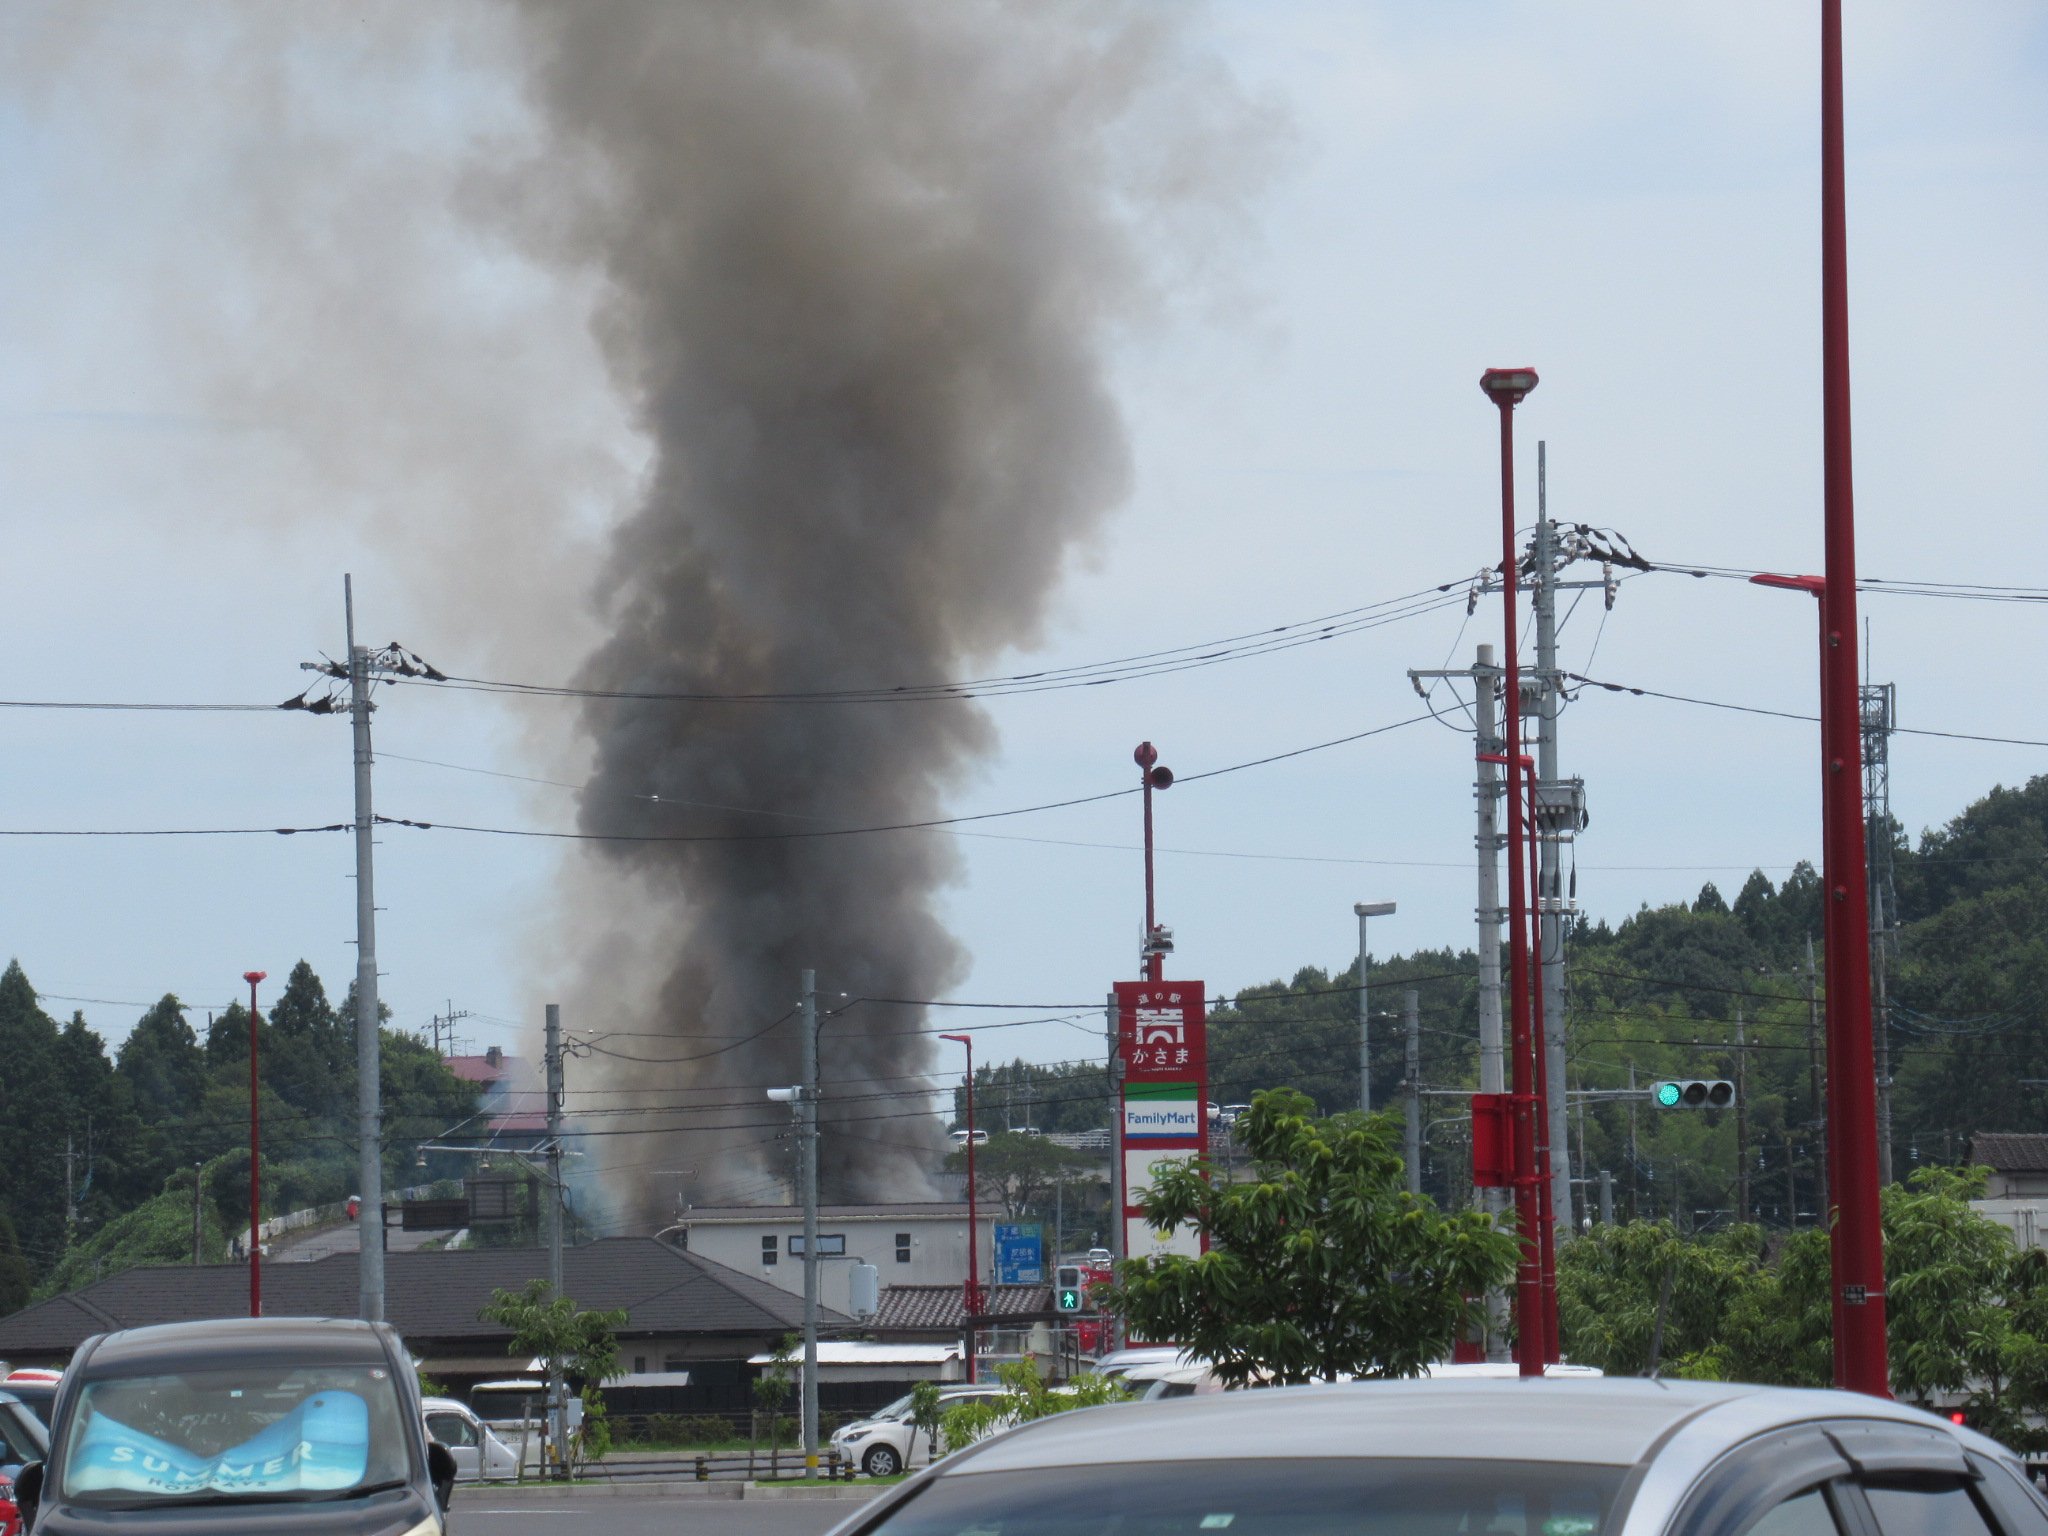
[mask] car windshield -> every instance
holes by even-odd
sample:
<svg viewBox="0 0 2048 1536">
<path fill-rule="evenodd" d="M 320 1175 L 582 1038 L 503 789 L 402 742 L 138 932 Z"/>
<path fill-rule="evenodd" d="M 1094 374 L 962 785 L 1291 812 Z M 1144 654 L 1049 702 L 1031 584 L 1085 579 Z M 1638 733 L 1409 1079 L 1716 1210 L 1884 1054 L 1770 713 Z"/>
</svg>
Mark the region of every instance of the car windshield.
<svg viewBox="0 0 2048 1536">
<path fill-rule="evenodd" d="M 871 1420 L 899 1420 L 908 1418 L 913 1404 L 913 1395 L 907 1394 L 874 1411 L 865 1416 Z"/>
<path fill-rule="evenodd" d="M 88 1381 L 82 1386 L 61 1453 L 61 1497 L 69 1503 L 102 1508 L 343 1497 L 405 1481 L 410 1459 L 397 1385 L 383 1366 L 349 1363 L 302 1365 L 257 1363 L 246 1367 Z"/>
<path fill-rule="evenodd" d="M 1067 1467 L 1056 1476 L 1014 1471 L 943 1475 L 863 1534 L 867 1536 L 1482 1536 L 1604 1536 L 1625 1468 L 1596 1465 L 1466 1460 L 1274 1459 Z"/>
</svg>

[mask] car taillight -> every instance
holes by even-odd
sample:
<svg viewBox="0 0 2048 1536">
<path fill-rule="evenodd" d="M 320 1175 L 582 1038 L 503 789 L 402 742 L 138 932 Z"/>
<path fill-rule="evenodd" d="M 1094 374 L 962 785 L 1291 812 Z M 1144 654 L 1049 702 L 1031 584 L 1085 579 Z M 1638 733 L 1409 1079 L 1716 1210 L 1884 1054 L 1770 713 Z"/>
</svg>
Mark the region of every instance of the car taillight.
<svg viewBox="0 0 2048 1536">
<path fill-rule="evenodd" d="M 0 1536 L 21 1536 L 21 1523 L 18 1507 L 12 1496 L 12 1481 L 4 1474 L 0 1474 Z"/>
</svg>

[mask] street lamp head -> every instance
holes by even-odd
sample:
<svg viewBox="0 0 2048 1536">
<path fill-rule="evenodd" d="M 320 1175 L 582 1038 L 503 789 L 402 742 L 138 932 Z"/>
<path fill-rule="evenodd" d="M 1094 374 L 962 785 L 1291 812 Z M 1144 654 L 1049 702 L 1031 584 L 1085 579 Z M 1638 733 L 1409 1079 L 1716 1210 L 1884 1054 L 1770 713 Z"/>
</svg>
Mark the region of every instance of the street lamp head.
<svg viewBox="0 0 2048 1536">
<path fill-rule="evenodd" d="M 243 980 L 253 986 L 267 978 L 267 972 L 256 970 L 243 973 Z"/>
<path fill-rule="evenodd" d="M 1396 910 L 1396 903 L 1391 900 L 1381 902 L 1360 902 L 1354 904 L 1354 913 L 1361 918 L 1392 915 Z"/>
<path fill-rule="evenodd" d="M 972 1045 L 971 1037 L 965 1034 L 953 1033 L 942 1033 L 937 1038 L 967 1045 Z"/>
<path fill-rule="evenodd" d="M 796 1087 L 784 1087 L 765 1089 L 767 1099 L 772 1102 L 779 1103 L 794 1103 L 799 1099 L 801 1090 Z"/>
<path fill-rule="evenodd" d="M 1538 375 L 1532 367 L 1490 368 L 1483 373 L 1480 382 L 1482 390 L 1497 404 L 1511 407 L 1517 405 L 1538 385 Z"/>
</svg>

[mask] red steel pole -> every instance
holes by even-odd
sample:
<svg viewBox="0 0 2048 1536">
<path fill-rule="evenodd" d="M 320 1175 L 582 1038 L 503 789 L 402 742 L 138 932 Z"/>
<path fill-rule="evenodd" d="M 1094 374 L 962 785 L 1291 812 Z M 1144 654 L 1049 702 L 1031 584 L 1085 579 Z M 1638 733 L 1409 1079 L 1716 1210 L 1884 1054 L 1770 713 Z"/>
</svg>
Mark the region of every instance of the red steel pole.
<svg viewBox="0 0 2048 1536">
<path fill-rule="evenodd" d="M 1822 274 L 1825 579 L 1822 607 L 1822 728 L 1827 794 L 1824 804 L 1826 995 L 1831 1189 L 1837 1204 L 1831 1251 L 1837 1323 L 1834 1373 L 1837 1386 L 1881 1397 L 1890 1397 L 1870 991 L 1865 837 L 1860 799 L 1862 778 L 1848 327 L 1840 0 L 1822 0 Z"/>
<path fill-rule="evenodd" d="M 1508 838 L 1511 1034 L 1514 1071 L 1515 1193 L 1520 1252 L 1517 1279 L 1517 1333 L 1515 1353 L 1521 1376 L 1540 1376 L 1544 1369 L 1548 1338 L 1543 1281 L 1541 1185 L 1548 1181 L 1537 1165 L 1535 1128 L 1541 1112 L 1530 1006 L 1532 969 L 1528 943 L 1529 919 L 1527 876 L 1525 866 L 1524 767 L 1517 639 L 1518 568 L 1515 541 L 1512 411 L 1536 382 L 1534 370 L 1491 369 L 1482 376 L 1481 385 L 1498 406 L 1500 428 L 1504 619 L 1504 744 Z"/>
<path fill-rule="evenodd" d="M 261 1286 L 259 1225 L 260 1221 L 260 1125 L 259 1100 L 257 984 L 268 975 L 262 971 L 249 971 L 242 977 L 250 986 L 249 1054 L 250 1058 L 250 1158 L 249 1301 L 251 1317 L 261 1317 Z"/>
</svg>

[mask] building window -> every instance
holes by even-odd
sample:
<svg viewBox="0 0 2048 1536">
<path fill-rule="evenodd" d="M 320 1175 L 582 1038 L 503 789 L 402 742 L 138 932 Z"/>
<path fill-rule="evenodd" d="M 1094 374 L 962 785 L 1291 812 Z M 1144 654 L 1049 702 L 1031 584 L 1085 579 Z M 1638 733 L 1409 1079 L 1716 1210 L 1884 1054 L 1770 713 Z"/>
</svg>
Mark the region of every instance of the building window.
<svg viewBox="0 0 2048 1536">
<path fill-rule="evenodd" d="M 646 1357 L 642 1356 L 635 1356 L 633 1369 L 636 1374 L 645 1373 L 646 1369 Z"/>
<path fill-rule="evenodd" d="M 895 1236 L 895 1259 L 898 1264 L 908 1264 L 911 1260 L 911 1251 L 912 1241 L 911 1234 L 906 1232 L 897 1232 Z"/>
<path fill-rule="evenodd" d="M 764 1235 L 761 1240 L 761 1261 L 764 1266 L 774 1266 L 778 1260 L 778 1241 L 775 1235 Z"/>
</svg>

